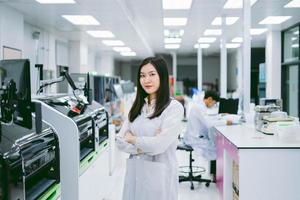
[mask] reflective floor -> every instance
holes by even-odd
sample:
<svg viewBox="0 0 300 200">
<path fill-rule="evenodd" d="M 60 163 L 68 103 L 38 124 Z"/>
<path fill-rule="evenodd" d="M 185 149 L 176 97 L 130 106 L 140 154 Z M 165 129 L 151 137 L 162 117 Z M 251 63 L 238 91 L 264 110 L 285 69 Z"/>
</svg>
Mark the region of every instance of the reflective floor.
<svg viewBox="0 0 300 200">
<path fill-rule="evenodd" d="M 201 184 L 197 183 L 194 184 L 195 188 L 194 190 L 190 190 L 190 182 L 180 183 L 179 192 L 179 196 L 178 200 L 220 200 L 220 198 L 215 184 L 211 184 L 208 188 L 202 182 Z M 116 161 L 114 171 L 111 179 L 114 183 L 114 189 L 110 193 L 109 198 L 104 200 L 122 200 L 122 192 L 123 184 L 125 169 L 125 162 L 127 155 L 120 152 L 116 152 L 117 158 L 116 156 Z M 188 164 L 188 156 L 187 152 L 177 151 L 178 161 L 180 166 Z M 207 161 L 200 158 L 195 158 L 194 164 L 197 165 L 203 166 L 207 169 Z M 204 173 L 203 177 L 208 177 L 208 175 Z"/>
</svg>

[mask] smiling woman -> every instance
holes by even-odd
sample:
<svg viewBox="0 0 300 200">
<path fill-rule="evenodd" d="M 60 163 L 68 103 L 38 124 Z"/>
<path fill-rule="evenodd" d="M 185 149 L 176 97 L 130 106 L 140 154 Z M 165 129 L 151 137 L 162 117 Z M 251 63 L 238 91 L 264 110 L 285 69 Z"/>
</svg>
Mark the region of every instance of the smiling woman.
<svg viewBox="0 0 300 200">
<path fill-rule="evenodd" d="M 146 200 L 150 199 L 163 200 L 176 200 L 178 197 L 178 184 L 177 161 L 176 155 L 177 139 L 181 131 L 181 121 L 183 117 L 183 107 L 179 102 L 170 98 L 167 67 L 166 63 L 162 58 L 151 57 L 145 59 L 140 65 L 137 76 L 138 81 L 136 98 L 128 117 L 130 118 L 124 124 L 117 138 L 117 147 L 121 150 L 131 154 L 127 161 L 127 165 L 123 195 L 123 200 Z"/>
</svg>

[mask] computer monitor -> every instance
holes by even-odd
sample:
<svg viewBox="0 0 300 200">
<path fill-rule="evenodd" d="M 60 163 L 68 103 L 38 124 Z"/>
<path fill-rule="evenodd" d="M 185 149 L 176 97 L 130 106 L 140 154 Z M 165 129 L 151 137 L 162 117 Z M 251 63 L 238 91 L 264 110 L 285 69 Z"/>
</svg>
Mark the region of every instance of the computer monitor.
<svg viewBox="0 0 300 200">
<path fill-rule="evenodd" d="M 70 76 L 73 80 L 76 87 L 83 90 L 84 91 L 84 95 L 87 99 L 90 105 L 91 104 L 94 98 L 93 97 L 93 89 L 92 91 L 93 85 L 93 77 L 88 73 L 71 73 Z"/>
<path fill-rule="evenodd" d="M 31 98 L 30 67 L 30 63 L 28 59 L 20 59 L 16 60 L 4 60 L 0 61 L 0 73 L 1 91 L 0 89 L 1 120 L 2 122 L 7 123 L 13 122 L 23 127 L 30 129 L 32 128 L 32 118 L 31 114 L 32 110 Z"/>
<path fill-rule="evenodd" d="M 122 98 L 124 94 L 123 95 L 123 91 L 122 88 L 120 84 L 115 84 L 113 85 L 114 93 L 118 99 Z"/>
<path fill-rule="evenodd" d="M 133 93 L 135 92 L 134 85 L 134 83 L 130 81 L 125 81 L 127 82 L 121 83 L 121 86 L 124 94 L 128 94 Z"/>
<path fill-rule="evenodd" d="M 239 99 L 230 99 L 220 98 L 219 107 L 219 113 L 220 113 L 237 114 L 238 110 Z"/>
<path fill-rule="evenodd" d="M 282 99 L 275 99 L 265 98 L 261 98 L 260 101 L 260 105 L 275 105 L 280 107 L 280 110 L 282 110 Z"/>
</svg>

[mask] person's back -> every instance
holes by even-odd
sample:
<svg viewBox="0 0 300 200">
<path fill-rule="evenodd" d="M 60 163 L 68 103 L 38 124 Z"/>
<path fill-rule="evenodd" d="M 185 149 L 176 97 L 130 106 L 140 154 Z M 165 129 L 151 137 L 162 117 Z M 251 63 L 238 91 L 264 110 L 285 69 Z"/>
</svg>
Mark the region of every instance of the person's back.
<svg viewBox="0 0 300 200">
<path fill-rule="evenodd" d="M 219 96 L 215 92 L 211 91 L 207 91 L 205 94 L 204 99 L 197 103 L 192 106 L 189 113 L 187 125 L 187 130 L 184 136 L 184 142 L 189 145 L 194 149 L 195 153 L 199 155 L 204 157 L 209 160 L 213 160 L 216 158 L 215 145 L 215 141 L 214 134 L 210 132 L 210 131 L 213 126 L 230 124 L 230 122 L 222 120 L 218 120 L 215 118 L 207 115 L 207 110 L 215 105 L 219 100 Z"/>
</svg>

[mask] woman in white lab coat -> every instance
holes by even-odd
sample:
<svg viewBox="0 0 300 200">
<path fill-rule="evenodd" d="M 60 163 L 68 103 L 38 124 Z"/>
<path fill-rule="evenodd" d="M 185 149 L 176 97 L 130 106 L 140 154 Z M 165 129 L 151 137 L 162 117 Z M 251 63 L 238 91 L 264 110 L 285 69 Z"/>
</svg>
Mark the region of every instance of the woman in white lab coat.
<svg viewBox="0 0 300 200">
<path fill-rule="evenodd" d="M 145 59 L 141 64 L 138 71 L 137 80 L 137 93 L 136 98 L 130 111 L 128 116 L 128 120 L 124 122 L 121 130 L 117 137 L 116 143 L 119 149 L 130 154 L 127 164 L 123 194 L 123 200 L 176 200 L 178 195 L 178 169 L 176 156 L 177 140 L 178 136 L 181 132 L 181 121 L 183 117 L 184 110 L 181 104 L 177 101 L 170 98 L 169 87 L 169 77 L 166 62 L 161 58 L 151 57 Z"/>
</svg>

